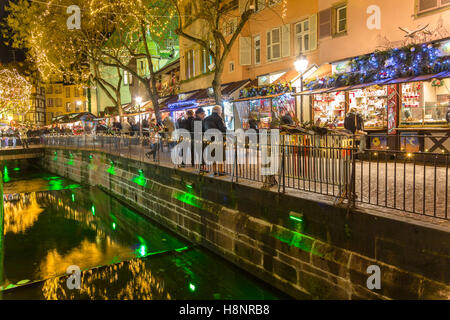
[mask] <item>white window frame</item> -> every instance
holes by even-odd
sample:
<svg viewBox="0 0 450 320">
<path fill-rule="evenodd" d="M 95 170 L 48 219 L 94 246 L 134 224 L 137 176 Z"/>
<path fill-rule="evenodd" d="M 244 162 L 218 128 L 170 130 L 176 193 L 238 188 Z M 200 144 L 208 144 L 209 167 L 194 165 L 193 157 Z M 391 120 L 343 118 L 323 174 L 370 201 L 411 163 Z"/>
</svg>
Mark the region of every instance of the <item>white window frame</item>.
<svg viewBox="0 0 450 320">
<path fill-rule="evenodd" d="M 66 102 L 66 104 L 65 108 L 66 112 L 71 112 L 71 103 L 70 102 Z"/>
<path fill-rule="evenodd" d="M 295 24 L 295 42 L 296 48 L 295 53 L 298 54 L 307 52 L 311 51 L 310 46 L 310 35 L 311 33 L 309 19 L 305 19 L 305 20 L 299 22 Z M 308 30 L 306 32 L 305 29 L 305 24 L 309 25 L 308 26 Z M 298 32 L 298 28 L 299 24 L 301 26 L 301 30 L 302 31 Z M 306 51 L 305 47 L 305 44 L 307 43 L 308 48 Z M 308 40 L 306 42 L 306 35 Z M 301 43 L 301 48 L 300 46 Z"/>
<path fill-rule="evenodd" d="M 342 5 L 344 6 L 337 7 L 335 12 L 336 14 L 336 34 L 340 34 L 346 32 L 347 30 L 347 5 Z M 344 10 L 344 8 L 346 12 L 345 17 L 345 19 L 339 19 L 339 15 L 341 10 Z M 339 29 L 341 20 L 342 21 L 345 21 L 345 28 L 346 29 L 342 30 Z"/>
<path fill-rule="evenodd" d="M 261 36 L 259 35 L 255 35 L 253 39 L 254 49 L 254 64 L 257 65 L 261 64 L 261 52 L 262 54 L 261 47 Z M 257 53 L 259 50 L 259 60 L 257 60 Z M 259 40 L 259 45 L 257 45 L 257 43 Z"/>
<path fill-rule="evenodd" d="M 281 27 L 277 27 L 279 28 L 274 28 L 269 30 L 267 33 L 267 37 L 266 42 L 267 46 L 267 61 L 275 61 L 281 59 L 282 55 L 282 32 Z M 274 43 L 273 40 L 273 33 L 274 31 L 278 31 L 278 42 Z M 278 57 L 274 57 L 273 52 L 274 54 L 274 48 L 275 46 L 279 46 L 279 55 Z"/>
</svg>

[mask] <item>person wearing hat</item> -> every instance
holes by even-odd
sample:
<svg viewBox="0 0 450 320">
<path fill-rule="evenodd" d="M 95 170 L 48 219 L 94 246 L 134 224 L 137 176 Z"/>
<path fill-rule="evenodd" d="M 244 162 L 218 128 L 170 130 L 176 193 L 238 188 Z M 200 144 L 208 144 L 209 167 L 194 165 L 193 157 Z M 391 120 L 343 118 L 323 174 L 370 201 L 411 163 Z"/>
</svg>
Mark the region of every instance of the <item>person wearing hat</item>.
<svg viewBox="0 0 450 320">
<path fill-rule="evenodd" d="M 222 111 L 222 107 L 218 105 L 217 105 L 213 107 L 211 115 L 205 118 L 203 123 L 204 125 L 204 130 L 206 131 L 211 129 L 215 129 L 219 130 L 222 134 L 226 134 L 227 130 L 223 118 L 221 117 Z M 213 162 L 213 175 L 216 176 L 223 176 L 227 174 L 223 171 L 223 160 L 225 159 L 220 159 L 222 160 L 220 164 L 219 165 L 219 171 L 217 171 L 217 164 Z M 213 158 L 216 155 L 212 154 Z M 224 138 L 225 140 L 225 135 Z"/>
</svg>

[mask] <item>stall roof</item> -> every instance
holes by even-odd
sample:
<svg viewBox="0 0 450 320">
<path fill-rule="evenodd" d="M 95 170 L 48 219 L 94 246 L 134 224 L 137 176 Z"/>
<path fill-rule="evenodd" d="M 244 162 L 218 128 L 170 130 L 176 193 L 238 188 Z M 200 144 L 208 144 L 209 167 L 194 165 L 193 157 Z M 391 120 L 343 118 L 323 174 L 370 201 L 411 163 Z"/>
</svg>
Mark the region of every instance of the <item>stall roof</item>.
<svg viewBox="0 0 450 320">
<path fill-rule="evenodd" d="M 167 106 L 172 105 L 176 103 L 181 103 L 186 102 L 186 104 L 182 106 L 183 109 L 196 106 L 197 102 L 193 102 L 195 101 L 206 100 L 211 99 L 213 102 L 213 99 L 208 92 L 209 88 L 205 88 L 203 89 L 199 89 L 194 91 L 186 92 L 187 98 L 184 100 L 179 100 L 179 95 L 170 96 L 160 103 Z M 222 95 L 227 96 L 231 95 L 238 90 L 249 83 L 250 83 L 250 79 L 244 80 L 228 83 L 222 85 Z"/>
<path fill-rule="evenodd" d="M 409 82 L 424 81 L 430 80 L 436 78 L 443 78 L 450 77 L 450 71 L 446 71 L 436 74 L 432 74 L 424 75 L 413 77 L 408 77 L 384 80 L 361 84 L 350 86 L 339 87 L 331 88 L 327 88 L 312 90 L 306 90 L 298 93 L 292 94 L 297 96 L 300 95 L 308 95 L 324 93 L 339 91 L 343 91 L 354 90 L 363 88 L 375 85 L 385 85 L 401 83 Z"/>
</svg>

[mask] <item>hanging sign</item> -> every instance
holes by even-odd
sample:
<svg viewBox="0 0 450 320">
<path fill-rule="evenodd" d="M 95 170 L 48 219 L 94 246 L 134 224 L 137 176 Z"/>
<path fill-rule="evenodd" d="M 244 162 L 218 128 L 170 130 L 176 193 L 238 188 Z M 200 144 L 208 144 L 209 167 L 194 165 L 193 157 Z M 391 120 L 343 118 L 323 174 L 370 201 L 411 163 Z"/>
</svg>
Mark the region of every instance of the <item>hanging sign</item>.
<svg viewBox="0 0 450 320">
<path fill-rule="evenodd" d="M 396 134 L 397 130 L 396 131 L 397 117 L 398 117 L 397 112 L 397 95 L 396 86 L 394 85 L 389 85 L 387 89 L 388 95 L 387 103 L 388 111 L 387 109 L 388 119 L 388 134 Z"/>
</svg>

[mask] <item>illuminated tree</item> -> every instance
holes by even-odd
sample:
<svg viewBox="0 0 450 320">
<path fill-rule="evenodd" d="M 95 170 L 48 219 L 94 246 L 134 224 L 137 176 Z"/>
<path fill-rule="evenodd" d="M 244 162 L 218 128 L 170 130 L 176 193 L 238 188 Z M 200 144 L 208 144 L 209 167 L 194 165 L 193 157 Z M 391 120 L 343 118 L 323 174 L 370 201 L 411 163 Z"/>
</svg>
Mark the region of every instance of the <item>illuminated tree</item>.
<svg viewBox="0 0 450 320">
<path fill-rule="evenodd" d="M 134 1 L 112 0 L 45 0 L 30 3 L 26 0 L 19 0 L 17 4 L 11 3 L 9 8 L 10 14 L 7 19 L 8 32 L 14 47 L 27 47 L 29 59 L 36 63 L 45 80 L 56 75 L 80 81 L 93 80 L 116 105 L 121 114 L 120 81 L 105 78 L 101 71 L 103 65 L 115 69 L 121 79 L 120 70 L 126 71 L 143 84 L 153 103 L 154 110 L 159 118 L 159 110 L 157 85 L 153 63 L 158 53 L 152 49 L 152 43 L 157 43 L 160 48 L 176 25 L 175 10 L 170 0 L 140 0 Z M 68 30 L 66 23 L 69 16 L 66 11 L 70 5 L 78 5 L 81 13 L 81 29 Z M 136 61 L 139 58 L 147 60 L 148 72 L 141 73 L 136 68 Z"/>
<path fill-rule="evenodd" d="M 32 85 L 15 69 L 2 68 L 0 71 L 0 112 L 3 114 L 25 115 L 30 109 L 30 104 Z"/>
<path fill-rule="evenodd" d="M 236 9 L 231 1 L 214 0 L 171 0 L 177 8 L 179 19 L 179 26 L 175 33 L 201 46 L 211 57 L 214 76 L 212 83 L 212 87 L 214 90 L 215 99 L 217 104 L 222 104 L 221 78 L 224 70 L 225 62 L 232 48 L 245 25 L 255 11 L 255 0 L 241 0 L 241 13 L 236 13 Z M 224 28 L 224 24 L 236 18 L 238 23 L 232 28 Z M 201 28 L 190 28 L 191 21 L 200 24 Z"/>
</svg>

